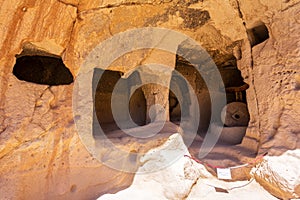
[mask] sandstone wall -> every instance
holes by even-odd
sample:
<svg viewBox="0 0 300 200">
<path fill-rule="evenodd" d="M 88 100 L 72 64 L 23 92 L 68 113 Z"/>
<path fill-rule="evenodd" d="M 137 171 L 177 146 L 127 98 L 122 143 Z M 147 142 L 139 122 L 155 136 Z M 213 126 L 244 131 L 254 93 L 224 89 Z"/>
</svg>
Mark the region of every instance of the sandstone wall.
<svg viewBox="0 0 300 200">
<path fill-rule="evenodd" d="M 247 1 L 240 1 L 240 8 L 246 22 L 246 27 L 250 28 L 255 25 L 255 21 L 265 23 L 268 29 L 270 38 L 264 42 L 251 48 L 245 44 L 242 51 L 243 53 L 242 59 L 238 64 L 246 80 L 250 85 L 248 92 L 248 106 L 250 110 L 251 120 L 248 135 L 259 141 L 260 152 L 264 152 L 269 151 L 270 155 L 279 155 L 289 149 L 295 149 L 299 148 L 299 116 L 300 109 L 299 104 L 299 89 L 297 89 L 297 77 L 300 72 L 299 47 L 299 3 L 292 1 L 288 1 L 276 4 L 262 1 L 258 1 L 250 5 Z M 261 5 L 255 9 L 255 14 L 248 12 L 252 5 Z"/>
<path fill-rule="evenodd" d="M 299 148 L 300 114 L 299 79 L 296 75 L 300 73 L 299 40 L 299 0 L 283 1 L 256 1 L 236 0 L 192 1 L 126 1 L 92 1 L 60 0 L 56 1 L 18 0 L 9 1 L 1 0 L 0 7 L 0 84 L 0 199 L 92 199 L 104 193 L 117 191 L 131 184 L 132 175 L 112 170 L 93 159 L 80 141 L 73 119 L 72 106 L 73 85 L 57 86 L 39 85 L 18 80 L 12 73 L 16 54 L 20 54 L 25 43 L 30 42 L 47 52 L 60 56 L 75 78 L 86 56 L 97 44 L 115 34 L 133 28 L 151 26 L 155 26 L 173 29 L 188 35 L 200 43 L 213 58 L 217 65 L 222 65 L 234 56 L 238 60 L 238 66 L 245 80 L 250 86 L 247 97 L 251 120 L 246 138 L 242 145 L 255 151 L 259 148 L 261 152 L 268 150 L 272 154 L 280 154 L 288 149 Z M 270 38 L 264 42 L 251 48 L 246 29 L 252 29 L 260 20 L 267 25 Z M 174 67 L 175 55 L 166 58 L 166 63 Z"/>
<path fill-rule="evenodd" d="M 72 97 L 73 85 L 55 86 L 39 85 L 18 80 L 12 73 L 15 61 L 15 55 L 21 53 L 22 45 L 27 42 L 37 42 L 39 47 L 46 51 L 54 54 L 61 55 L 69 45 L 78 11 L 76 7 L 55 1 L 1 1 L 0 18 L 1 49 L 0 63 L 1 67 L 0 80 L 1 99 L 0 104 L 0 188 L 0 199 L 74 199 L 95 198 L 106 190 L 114 189 L 113 185 L 118 185 L 115 189 L 131 183 L 131 175 L 118 172 L 104 166 L 92 158 L 80 141 L 75 128 L 72 111 Z M 72 70 L 73 66 L 67 66 Z"/>
</svg>

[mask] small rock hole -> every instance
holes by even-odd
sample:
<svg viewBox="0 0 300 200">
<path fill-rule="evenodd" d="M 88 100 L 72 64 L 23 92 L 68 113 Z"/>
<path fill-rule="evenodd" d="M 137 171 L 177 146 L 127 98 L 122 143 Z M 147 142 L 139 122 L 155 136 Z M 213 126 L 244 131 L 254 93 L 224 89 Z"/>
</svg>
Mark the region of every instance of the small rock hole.
<svg viewBox="0 0 300 200">
<path fill-rule="evenodd" d="M 263 42 L 269 38 L 269 32 L 265 24 L 262 24 L 247 30 L 248 36 L 252 47 L 259 44 Z"/>
</svg>

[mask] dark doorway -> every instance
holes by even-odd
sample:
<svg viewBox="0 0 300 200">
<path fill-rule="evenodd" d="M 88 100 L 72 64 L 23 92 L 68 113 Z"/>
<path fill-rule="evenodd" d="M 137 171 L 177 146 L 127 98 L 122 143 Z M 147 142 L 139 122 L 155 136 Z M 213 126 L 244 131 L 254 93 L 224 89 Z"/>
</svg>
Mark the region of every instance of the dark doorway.
<svg viewBox="0 0 300 200">
<path fill-rule="evenodd" d="M 121 78 L 121 72 L 108 70 L 96 69 L 95 68 L 93 77 L 94 105 L 95 113 L 94 120 L 94 124 L 98 123 L 103 131 L 106 133 L 120 129 L 113 115 L 112 106 L 120 110 L 118 113 L 118 119 L 121 119 L 121 123 L 119 120 L 118 122 L 123 124 L 127 128 L 132 128 L 136 126 L 140 126 L 145 125 L 146 117 L 146 102 L 144 94 L 141 88 L 135 88 L 141 81 L 138 73 L 134 73 L 130 75 L 127 79 Z M 114 105 L 112 105 L 112 96 L 113 92 L 118 98 L 118 102 Z M 118 82 L 122 88 L 116 90 L 115 87 Z M 134 123 L 129 123 L 130 117 Z M 129 113 L 125 111 L 129 109 Z M 94 134 L 98 134 L 94 130 Z"/>
</svg>

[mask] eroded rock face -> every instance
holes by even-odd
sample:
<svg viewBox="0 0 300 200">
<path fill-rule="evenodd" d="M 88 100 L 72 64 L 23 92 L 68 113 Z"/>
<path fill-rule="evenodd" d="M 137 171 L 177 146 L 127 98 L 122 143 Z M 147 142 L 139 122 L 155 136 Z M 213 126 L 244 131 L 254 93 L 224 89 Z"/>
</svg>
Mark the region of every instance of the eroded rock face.
<svg viewBox="0 0 300 200">
<path fill-rule="evenodd" d="M 270 200 L 278 199 L 266 191 L 254 180 L 246 181 L 228 182 L 220 180 L 213 176 L 206 170 L 204 166 L 187 157 L 189 153 L 180 135 L 178 134 L 172 134 L 169 138 L 162 146 L 153 149 L 148 152 L 140 159 L 146 163 L 138 169 L 138 174 L 135 175 L 132 185 L 128 188 L 115 194 L 106 194 L 97 199 L 99 200 L 138 199 L 152 199 L 157 200 L 166 199 L 188 199 L 192 200 L 197 199 L 237 199 L 249 199 L 253 200 L 257 199 Z M 153 172 L 153 168 L 158 168 L 165 165 L 175 155 L 180 155 L 172 164 L 161 170 Z"/>
<path fill-rule="evenodd" d="M 297 89 L 297 75 L 300 69 L 299 64 L 299 30 L 299 16 L 294 18 L 288 17 L 300 12 L 300 8 L 296 1 L 286 1 L 280 4 L 274 2 L 256 1 L 257 4 L 264 7 L 256 8 L 257 14 L 249 13 L 249 4 L 245 1 L 241 1 L 240 7 L 249 28 L 256 26 L 255 21 L 260 20 L 264 22 L 267 26 L 270 38 L 263 42 L 253 47 L 244 47 L 242 59 L 238 63 L 246 82 L 250 83 L 250 87 L 247 92 L 248 102 L 248 106 L 250 113 L 250 121 L 246 139 L 244 139 L 244 144 L 256 140 L 260 141 L 259 151 L 262 153 L 269 152 L 269 155 L 280 155 L 290 149 L 295 150 L 299 148 L 299 117 L 300 108 L 299 93 Z M 261 169 L 255 176 L 258 182 L 259 182 L 272 193 L 281 198 L 289 198 L 296 193 L 297 189 L 296 185 L 287 186 L 287 179 L 280 176 L 282 168 L 274 162 L 269 163 L 266 161 Z M 294 152 L 297 156 L 292 157 L 293 162 L 299 162 L 299 153 Z M 300 168 L 291 163 L 291 168 L 295 167 L 298 172 Z M 270 173 L 274 174 L 269 177 Z M 266 9 L 268 12 L 264 13 Z"/>
<path fill-rule="evenodd" d="M 249 8 L 244 6 L 248 5 L 246 1 L 241 1 L 241 10 L 244 16 L 248 29 L 254 26 L 254 21 L 259 19 L 265 23 L 268 29 L 270 38 L 264 42 L 257 45 L 251 48 L 244 46 L 242 50 L 243 54 L 242 58 L 238 63 L 246 82 L 250 84 L 250 88 L 247 90 L 248 104 L 250 115 L 250 120 L 248 132 L 248 136 L 260 140 L 261 145 L 260 152 L 269 151 L 274 155 L 278 155 L 289 149 L 294 149 L 299 148 L 299 117 L 297 117 L 300 110 L 299 103 L 299 93 L 296 88 L 296 74 L 298 74 L 300 69 L 299 64 L 299 54 L 298 50 L 299 36 L 299 23 L 297 22 L 299 17 L 291 18 L 287 15 L 292 15 L 299 12 L 299 5 L 294 1 L 287 1 L 280 6 L 275 3 L 269 4 L 263 1 L 257 1 L 257 5 L 263 5 L 265 9 L 258 8 L 256 9 L 258 14 L 253 15 L 249 13 Z M 266 14 L 262 12 L 266 9 L 270 9 Z M 293 120 L 293 125 L 290 124 Z"/>
<path fill-rule="evenodd" d="M 299 44 L 300 40 L 298 31 L 300 27 L 300 23 L 294 23 L 292 22 L 297 19 L 291 19 L 287 16 L 299 13 L 299 6 L 297 6 L 272 17 L 274 18 L 274 22 L 270 24 L 270 31 L 273 37 L 265 43 L 259 45 L 253 48 L 254 67 L 253 71 L 256 77 L 255 87 L 257 92 L 257 100 L 259 103 L 258 108 L 263 115 L 260 114 L 260 120 L 262 149 L 267 148 L 274 147 L 272 153 L 277 154 L 284 151 L 286 149 L 294 149 L 299 148 L 299 135 L 300 129 L 299 120 L 300 108 L 300 94 L 295 87 L 295 74 L 300 74 L 300 69 L 299 65 L 300 61 L 299 52 Z M 285 54 L 289 56 L 283 58 L 279 58 L 281 54 Z M 262 74 L 267 74 L 268 77 L 262 77 Z M 277 55 L 275 60 L 273 53 Z M 266 84 L 266 78 L 270 81 Z M 283 32 L 281 27 L 285 27 Z M 276 150 L 276 147 L 282 146 Z"/>
<path fill-rule="evenodd" d="M 299 149 L 300 115 L 299 76 L 300 72 L 299 49 L 300 40 L 299 33 L 299 12 L 300 8 L 298 0 L 282 1 L 274 1 L 258 0 L 254 1 L 236 0 L 193 1 L 146 1 L 140 0 L 132 1 L 122 0 L 118 1 L 64 0 L 47 2 L 14 0 L 1 2 L 0 12 L 0 51 L 0 194 L 2 199 L 81 199 L 92 198 L 108 192 L 115 192 L 130 185 L 132 181 L 133 175 L 111 169 L 96 161 L 87 151 L 79 139 L 72 110 L 72 100 L 73 84 L 61 86 L 40 85 L 19 80 L 12 74 L 16 54 L 20 54 L 29 44 L 39 51 L 43 51 L 61 57 L 75 79 L 83 62 L 92 49 L 101 42 L 115 34 L 134 28 L 158 26 L 178 31 L 187 35 L 199 42 L 207 51 L 218 66 L 224 67 L 237 61 L 237 66 L 242 72 L 243 79 L 251 86 L 247 91 L 247 101 L 250 114 L 250 123 L 242 146 L 252 150 L 269 151 L 271 155 L 279 155 L 290 149 Z M 149 57 L 149 51 L 140 51 L 133 55 L 123 58 L 110 69 L 127 73 L 138 65 L 147 57 L 149 62 L 157 61 L 175 68 L 175 55 L 159 52 Z M 248 39 L 247 32 L 263 22 L 269 30 L 269 39 L 254 46 Z M 262 172 L 258 181 L 265 185 L 271 183 Z M 158 97 L 165 102 L 164 106 L 167 107 L 166 94 L 162 94 Z M 128 62 L 128 57 L 135 61 L 126 67 L 121 64 Z M 295 194 L 299 187 L 295 187 L 287 192 Z M 165 55 L 163 59 L 156 55 Z M 274 187 L 265 187 L 273 191 Z M 169 81 L 167 74 L 164 78 Z M 292 159 L 299 160 L 297 156 Z"/>
<path fill-rule="evenodd" d="M 18 80 L 12 73 L 15 62 L 15 55 L 21 53 L 22 46 L 32 42 L 46 52 L 60 57 L 68 45 L 71 37 L 73 26 L 77 16 L 77 8 L 57 1 L 50 1 L 46 3 L 35 1 L 15 1 L 13 2 L 2 2 L 0 14 L 1 21 L 0 30 L 2 36 L 0 40 L 1 51 L 0 62 L 1 67 L 0 80 L 1 84 L 0 121 L 0 199 L 76 199 L 93 198 L 101 193 L 101 188 L 106 188 L 100 183 L 116 182 L 107 184 L 108 188 L 116 184 L 116 188 L 125 187 L 130 184 L 132 175 L 121 173 L 104 166 L 92 158 L 80 141 L 76 132 L 72 111 L 72 95 L 73 85 L 55 86 L 41 85 Z M 89 179 L 86 183 L 83 177 L 93 177 L 93 180 Z M 66 66 L 73 72 L 71 65 Z M 98 175 L 98 171 L 105 172 Z"/>
<path fill-rule="evenodd" d="M 201 165 L 197 164 L 189 158 L 183 155 L 189 155 L 188 151 L 180 135 L 178 134 L 174 134 L 169 137 L 168 141 L 159 147 L 151 150 L 144 155 L 139 161 L 145 163 L 139 168 L 132 184 L 130 187 L 116 194 L 106 194 L 99 198 L 99 200 L 114 199 L 133 199 L 131 198 L 140 199 L 146 198 L 153 199 L 183 199 L 188 196 L 191 188 L 197 181 L 199 177 L 205 178 L 213 176 Z M 160 167 L 165 166 L 162 170 L 155 171 L 152 170 L 162 168 Z"/>
<path fill-rule="evenodd" d="M 274 195 L 280 198 L 284 199 L 299 198 L 300 196 L 300 174 L 298 165 L 300 157 L 299 158 L 300 153 L 298 148 L 297 150 L 290 150 L 286 152 L 280 156 L 266 157 L 262 163 L 255 168 L 251 169 L 254 176 L 261 184 L 264 187 Z"/>
</svg>

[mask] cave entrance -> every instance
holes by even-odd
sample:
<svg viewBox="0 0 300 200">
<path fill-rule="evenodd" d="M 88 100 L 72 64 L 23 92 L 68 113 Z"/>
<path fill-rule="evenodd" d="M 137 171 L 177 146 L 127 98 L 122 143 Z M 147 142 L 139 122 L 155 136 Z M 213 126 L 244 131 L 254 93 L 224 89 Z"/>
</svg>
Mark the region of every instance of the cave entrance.
<svg viewBox="0 0 300 200">
<path fill-rule="evenodd" d="M 236 68 L 236 61 L 233 59 L 225 65 L 218 67 L 223 81 L 226 93 L 226 105 L 220 107 L 219 112 L 220 113 L 218 118 L 211 121 L 211 105 L 210 92 L 218 93 L 220 91 L 208 91 L 208 88 L 204 80 L 201 75 L 195 67 L 180 56 L 177 56 L 175 70 L 181 74 L 184 79 L 185 79 L 195 92 L 200 110 L 200 117 L 198 133 L 201 137 L 205 137 L 206 134 L 219 128 L 223 128 L 223 131 L 219 140 L 219 143 L 224 144 L 233 145 L 241 143 L 247 128 L 249 120 L 249 115 L 246 98 L 246 89 L 248 89 L 248 85 L 244 81 L 240 71 Z M 172 106 L 177 104 L 173 93 L 170 92 L 170 119 L 176 121 L 180 118 L 177 117 L 183 114 L 178 111 L 181 108 Z M 172 85 L 182 86 L 184 82 L 180 82 L 177 76 L 172 77 L 171 84 Z M 184 101 L 182 102 L 190 101 L 187 94 L 182 94 Z M 209 131 L 208 129 L 211 124 L 211 128 Z M 180 112 L 184 112 L 182 108 Z M 177 84 L 172 84 L 173 81 Z"/>
<path fill-rule="evenodd" d="M 246 104 L 247 103 L 246 96 L 246 90 L 247 90 L 249 86 L 245 83 L 240 70 L 234 65 L 229 65 L 231 66 L 227 66 L 220 68 L 220 74 L 221 74 L 225 89 L 226 93 L 226 96 L 227 104 L 234 102 L 242 102 Z"/>
<path fill-rule="evenodd" d="M 136 126 L 140 126 L 145 125 L 146 121 L 146 100 L 143 92 L 141 88 L 136 88 L 133 86 L 140 84 L 141 80 L 139 74 L 136 72 L 132 73 L 127 79 L 121 78 L 122 73 L 117 71 L 106 70 L 98 69 L 94 69 L 93 80 L 94 102 L 94 109 L 95 113 L 93 123 L 98 123 L 103 131 L 106 133 L 117 130 L 120 130 L 120 128 L 116 122 L 113 113 L 112 106 L 114 106 L 118 111 L 118 123 L 122 123 L 125 128 L 132 128 Z M 113 91 L 119 100 L 116 104 L 112 105 L 112 97 Z M 122 86 L 121 90 L 115 90 L 115 87 L 118 82 Z M 93 135 L 97 135 L 97 131 L 94 127 Z M 130 113 L 125 112 L 125 106 Z M 130 117 L 134 123 L 129 123 Z"/>
<path fill-rule="evenodd" d="M 220 144 L 233 145 L 240 144 L 245 136 L 248 125 L 250 118 L 249 111 L 248 111 L 246 95 L 246 91 L 250 86 L 246 83 L 245 83 L 240 70 L 234 65 L 224 66 L 220 68 L 220 73 L 222 77 L 226 93 L 227 105 L 221 110 L 221 120 L 223 124 L 222 134 L 219 139 Z"/>
<path fill-rule="evenodd" d="M 200 120 L 198 130 L 198 134 L 203 135 L 207 132 L 209 125 L 211 116 L 210 109 L 211 105 L 210 103 L 210 99 L 207 87 L 203 79 L 200 74 L 193 65 L 189 63 L 180 56 L 176 56 L 176 63 L 175 70 L 182 76 L 173 75 L 171 81 L 171 87 L 175 85 L 175 89 L 180 89 L 178 90 L 186 92 L 180 92 L 183 99 L 183 103 L 187 104 L 191 104 L 191 100 L 189 94 L 190 90 L 189 92 L 186 88 L 188 83 L 192 88 L 196 95 L 200 113 Z M 187 118 L 190 114 L 190 110 L 181 109 L 182 114 L 178 113 Z M 185 105 L 184 108 L 188 108 L 190 107 Z M 171 122 L 172 120 L 172 112 L 171 114 Z M 171 105 L 171 99 L 170 100 L 170 107 Z M 177 120 L 177 118 L 174 119 Z"/>
<path fill-rule="evenodd" d="M 64 64 L 60 56 L 36 55 L 24 55 L 20 54 L 22 55 L 17 56 L 16 62 L 13 68 L 13 74 L 20 80 L 21 80 L 38 84 L 49 85 L 53 86 L 54 85 L 64 85 L 69 84 L 73 82 L 73 76 L 68 68 Z"/>
</svg>

